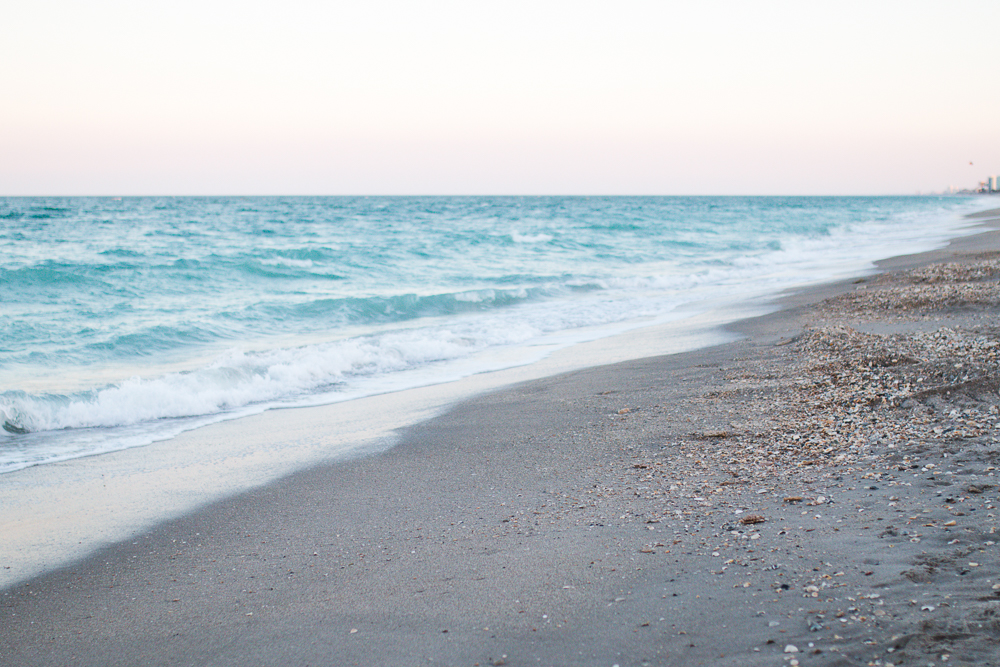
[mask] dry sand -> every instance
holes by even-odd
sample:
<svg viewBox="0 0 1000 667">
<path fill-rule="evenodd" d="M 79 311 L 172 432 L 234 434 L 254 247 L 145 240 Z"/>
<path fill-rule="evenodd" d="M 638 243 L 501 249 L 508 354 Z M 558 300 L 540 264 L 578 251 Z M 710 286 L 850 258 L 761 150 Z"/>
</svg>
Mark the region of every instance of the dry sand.
<svg viewBox="0 0 1000 667">
<path fill-rule="evenodd" d="M 399 445 L 386 452 L 313 468 L 189 514 L 66 568 L 0 591 L 0 663 L 14 665 L 647 665 L 1000 665 L 1000 566 L 996 543 L 1000 448 L 1000 327 L 1000 238 L 988 232 L 958 240 L 945 250 L 886 262 L 887 275 L 825 286 L 790 298 L 777 314 L 738 323 L 741 341 L 683 354 L 643 359 L 545 378 L 476 398 L 405 432 Z"/>
</svg>

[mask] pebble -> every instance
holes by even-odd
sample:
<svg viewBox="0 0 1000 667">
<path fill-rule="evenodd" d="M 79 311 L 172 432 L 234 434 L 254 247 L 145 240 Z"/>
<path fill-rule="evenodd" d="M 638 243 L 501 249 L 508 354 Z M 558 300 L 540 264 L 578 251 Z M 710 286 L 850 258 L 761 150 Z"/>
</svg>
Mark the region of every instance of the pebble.
<svg viewBox="0 0 1000 667">
<path fill-rule="evenodd" d="M 675 531 L 673 543 L 661 536 L 663 550 L 693 550 L 732 563 L 735 548 L 754 552 L 747 562 L 784 547 L 786 541 L 809 540 L 805 533 L 870 527 L 885 547 L 912 552 L 937 549 L 958 530 L 936 536 L 929 527 L 956 528 L 960 522 L 942 513 L 940 505 L 912 506 L 919 487 L 938 494 L 952 514 L 992 508 L 997 487 L 984 476 L 953 477 L 961 448 L 981 444 L 991 448 L 1000 436 L 1000 398 L 995 391 L 963 394 L 960 387 L 982 380 L 989 386 L 1000 376 L 1000 339 L 996 332 L 943 327 L 900 334 L 875 334 L 842 325 L 823 326 L 824 317 L 846 315 L 860 320 L 925 319 L 942 309 L 980 304 L 1000 307 L 1000 283 L 957 284 L 972 275 L 1000 277 L 1000 259 L 979 268 L 942 264 L 908 273 L 900 285 L 827 301 L 813 309 L 819 325 L 768 352 L 772 356 L 724 369 L 724 382 L 701 399 L 740 397 L 736 414 L 711 416 L 724 420 L 705 431 L 669 432 L 657 450 L 636 453 L 630 481 L 622 484 L 630 502 L 651 501 L 636 517 L 663 519 L 656 531 Z M 763 583 L 773 592 L 796 591 L 808 598 L 843 599 L 836 577 L 845 575 L 846 563 L 828 563 L 828 575 L 787 568 L 806 577 Z M 838 629 L 898 618 L 888 605 L 884 609 L 864 607 L 836 613 Z M 945 606 L 912 602 L 922 621 L 935 622 L 928 614 Z M 885 573 L 860 568 L 871 586 Z M 618 483 L 609 481 L 593 493 L 606 497 Z M 947 554 L 954 566 L 974 553 L 971 549 L 961 555 Z M 824 623 L 810 621 L 805 625 L 812 633 L 825 630 Z M 816 506 L 799 517 L 795 504 Z M 966 455 L 962 474 L 975 473 Z M 799 653 L 798 646 L 787 644 L 784 653 Z M 847 518 L 858 509 L 859 524 Z M 854 507 L 861 497 L 870 505 Z M 918 565 L 913 574 L 925 575 Z"/>
</svg>

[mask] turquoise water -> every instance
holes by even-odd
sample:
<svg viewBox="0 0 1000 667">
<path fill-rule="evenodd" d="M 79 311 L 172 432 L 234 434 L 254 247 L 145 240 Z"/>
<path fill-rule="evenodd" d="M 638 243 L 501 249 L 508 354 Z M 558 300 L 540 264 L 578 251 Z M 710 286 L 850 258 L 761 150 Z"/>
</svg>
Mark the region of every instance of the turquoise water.
<svg viewBox="0 0 1000 667">
<path fill-rule="evenodd" d="M 932 248 L 957 232 L 962 214 L 983 207 L 979 200 L 941 197 L 830 198 L 732 197 L 283 197 L 263 198 L 0 198 L 0 448 L 0 472 L 167 439 L 186 429 L 279 406 L 319 404 L 440 381 L 509 364 L 527 363 L 540 342 L 561 345 L 693 314 L 700 305 L 759 297 L 798 284 L 869 269 L 872 259 Z"/>
</svg>

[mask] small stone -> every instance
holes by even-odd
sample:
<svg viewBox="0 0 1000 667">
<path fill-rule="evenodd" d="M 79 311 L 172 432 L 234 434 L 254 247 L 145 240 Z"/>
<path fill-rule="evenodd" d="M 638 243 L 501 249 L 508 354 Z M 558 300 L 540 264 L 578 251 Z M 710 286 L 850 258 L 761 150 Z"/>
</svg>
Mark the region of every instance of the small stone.
<svg viewBox="0 0 1000 667">
<path fill-rule="evenodd" d="M 787 644 L 784 649 L 784 653 L 797 653 L 800 651 L 799 650 L 796 646 L 792 644 Z"/>
</svg>

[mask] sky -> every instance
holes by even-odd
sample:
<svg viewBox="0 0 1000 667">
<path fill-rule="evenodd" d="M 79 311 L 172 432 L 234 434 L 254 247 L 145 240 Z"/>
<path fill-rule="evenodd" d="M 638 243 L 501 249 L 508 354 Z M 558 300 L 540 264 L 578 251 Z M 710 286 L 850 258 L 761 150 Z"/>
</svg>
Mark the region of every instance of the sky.
<svg viewBox="0 0 1000 667">
<path fill-rule="evenodd" d="M 220 0 L 0 0 L 0 195 L 653 194 L 909 194 L 972 186 L 1000 170 L 1000 3 L 995 0 L 825 2 L 617 0 L 394 1 Z"/>
</svg>

